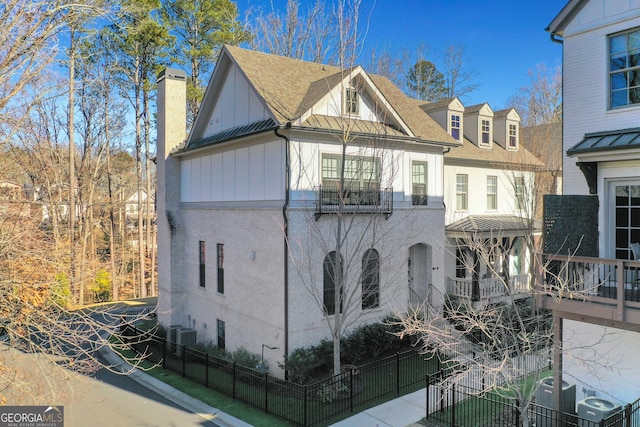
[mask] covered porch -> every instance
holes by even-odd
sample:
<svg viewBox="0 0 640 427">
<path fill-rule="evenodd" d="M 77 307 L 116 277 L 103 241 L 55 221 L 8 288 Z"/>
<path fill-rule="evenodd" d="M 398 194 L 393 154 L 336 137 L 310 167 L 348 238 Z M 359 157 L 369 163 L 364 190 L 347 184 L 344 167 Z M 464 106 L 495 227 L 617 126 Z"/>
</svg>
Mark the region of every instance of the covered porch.
<svg viewBox="0 0 640 427">
<path fill-rule="evenodd" d="M 496 302 L 505 297 L 530 293 L 532 276 L 532 248 L 535 235 L 539 233 L 539 222 L 526 218 L 508 215 L 494 215 L 492 216 L 468 216 L 446 227 L 446 235 L 455 257 L 455 275 L 449 274 L 446 283 L 446 291 L 449 295 L 480 303 Z"/>
</svg>

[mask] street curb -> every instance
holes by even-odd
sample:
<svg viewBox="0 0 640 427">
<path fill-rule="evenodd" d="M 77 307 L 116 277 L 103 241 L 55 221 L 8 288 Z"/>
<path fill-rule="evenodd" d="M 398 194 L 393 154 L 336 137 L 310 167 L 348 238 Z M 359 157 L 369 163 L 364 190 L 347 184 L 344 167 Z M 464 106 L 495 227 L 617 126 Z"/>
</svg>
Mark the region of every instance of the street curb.
<svg viewBox="0 0 640 427">
<path fill-rule="evenodd" d="M 135 381 L 147 388 L 157 393 L 185 409 L 220 427 L 252 427 L 251 425 L 201 401 L 147 374 L 129 363 L 113 352 L 111 348 L 107 346 L 102 346 L 98 351 L 102 357 L 106 360 L 111 370 L 125 374 Z"/>
</svg>

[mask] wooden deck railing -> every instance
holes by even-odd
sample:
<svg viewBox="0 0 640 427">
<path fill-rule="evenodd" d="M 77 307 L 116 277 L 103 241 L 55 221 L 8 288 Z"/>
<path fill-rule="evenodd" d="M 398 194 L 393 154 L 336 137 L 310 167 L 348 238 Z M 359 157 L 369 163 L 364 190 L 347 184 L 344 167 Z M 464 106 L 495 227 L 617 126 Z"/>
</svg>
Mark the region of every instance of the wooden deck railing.
<svg viewBox="0 0 640 427">
<path fill-rule="evenodd" d="M 627 322 L 640 326 L 640 261 L 568 256 L 544 254 L 537 254 L 535 285 L 539 306 L 557 311 L 564 317 L 588 321 L 587 317 L 594 321 L 598 319 L 602 321 Z"/>
</svg>

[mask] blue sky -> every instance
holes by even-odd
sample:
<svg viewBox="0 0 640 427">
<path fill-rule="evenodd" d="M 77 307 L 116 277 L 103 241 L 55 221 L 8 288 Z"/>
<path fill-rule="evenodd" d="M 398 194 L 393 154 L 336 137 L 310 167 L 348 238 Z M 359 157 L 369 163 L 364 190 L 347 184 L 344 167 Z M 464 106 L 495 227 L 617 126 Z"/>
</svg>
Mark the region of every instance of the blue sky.
<svg viewBox="0 0 640 427">
<path fill-rule="evenodd" d="M 566 4 L 566 0 L 378 0 L 363 0 L 363 6 L 368 9 L 373 6 L 370 16 L 368 33 L 365 40 L 365 53 L 373 48 L 402 49 L 414 49 L 423 44 L 430 47 L 430 58 L 437 66 L 444 48 L 450 45 L 464 46 L 467 63 L 479 73 L 475 83 L 481 85 L 464 100 L 467 106 L 487 101 L 494 110 L 502 108 L 509 97 L 517 92 L 518 88 L 528 83 L 528 71 L 543 62 L 549 69 L 561 64 L 562 46 L 551 41 L 548 33 L 544 30 Z M 270 1 L 278 10 L 284 10 L 287 0 L 237 0 L 240 16 L 244 16 L 245 10 L 249 7 L 270 9 Z"/>
</svg>

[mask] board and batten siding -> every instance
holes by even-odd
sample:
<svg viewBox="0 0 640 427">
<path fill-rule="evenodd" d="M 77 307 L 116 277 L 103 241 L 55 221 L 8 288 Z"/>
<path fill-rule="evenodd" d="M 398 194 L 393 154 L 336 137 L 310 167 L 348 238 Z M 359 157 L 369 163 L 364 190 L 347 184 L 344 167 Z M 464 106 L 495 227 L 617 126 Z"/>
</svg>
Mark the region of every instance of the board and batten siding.
<svg viewBox="0 0 640 427">
<path fill-rule="evenodd" d="M 272 141 L 266 143 L 209 154 L 191 158 L 183 158 L 181 164 L 181 202 L 222 202 L 245 201 L 284 200 L 284 149 L 282 141 Z"/>
<path fill-rule="evenodd" d="M 564 44 L 563 117 L 564 121 L 563 132 L 563 190 L 564 194 L 588 194 L 589 190 L 583 174 L 576 165 L 576 158 L 566 157 L 566 151 L 581 141 L 586 133 L 638 127 L 638 117 L 640 117 L 640 104 L 609 110 L 608 35 L 640 27 L 640 18 L 638 14 L 640 7 L 640 0 L 612 2 L 600 0 L 591 0 L 568 26 L 565 31 Z"/>
<path fill-rule="evenodd" d="M 227 74 L 217 99 L 212 113 L 203 136 L 206 137 L 227 129 L 265 119 L 271 117 L 267 109 L 262 101 L 251 87 L 242 73 L 233 65 Z"/>
<path fill-rule="evenodd" d="M 402 147 L 373 149 L 364 149 L 358 146 L 348 146 L 346 152 L 347 156 L 374 156 L 380 158 L 382 162 L 381 187 L 386 188 L 393 187 L 394 195 L 401 195 L 401 200 L 396 199 L 396 201 L 411 201 L 412 182 L 411 177 L 411 161 L 422 161 L 427 162 L 427 192 L 430 200 L 433 198 L 439 201 L 443 200 L 443 184 L 442 179 L 443 157 L 441 151 L 409 151 Z M 312 196 L 306 193 L 322 183 L 321 172 L 321 160 L 323 154 L 341 155 L 342 148 L 340 144 L 321 143 L 308 141 L 294 141 L 292 145 L 291 167 L 292 199 L 305 200 Z"/>
</svg>

